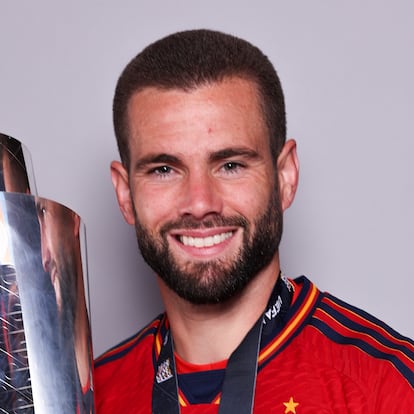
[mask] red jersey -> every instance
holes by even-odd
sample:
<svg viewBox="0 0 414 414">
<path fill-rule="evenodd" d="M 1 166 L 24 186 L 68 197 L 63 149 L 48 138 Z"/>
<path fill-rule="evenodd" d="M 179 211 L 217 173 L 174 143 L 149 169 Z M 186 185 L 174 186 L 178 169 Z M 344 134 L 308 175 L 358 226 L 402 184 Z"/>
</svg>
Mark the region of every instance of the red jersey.
<svg viewBox="0 0 414 414">
<path fill-rule="evenodd" d="M 414 342 L 400 335 L 383 323 L 365 312 L 353 307 L 326 293 L 321 293 L 305 276 L 292 281 L 295 293 L 283 326 L 262 342 L 258 358 L 258 369 L 254 402 L 254 414 L 358 413 L 387 414 L 401 412 L 414 412 Z M 137 413 L 151 413 L 152 393 L 156 362 L 160 347 L 161 333 L 168 324 L 165 315 L 161 315 L 140 332 L 111 350 L 96 360 L 95 371 L 95 394 L 98 414 Z M 177 356 L 176 361 L 178 374 L 179 398 L 182 414 L 217 414 L 225 369 L 225 362 L 206 366 L 193 366 L 182 361 Z"/>
</svg>

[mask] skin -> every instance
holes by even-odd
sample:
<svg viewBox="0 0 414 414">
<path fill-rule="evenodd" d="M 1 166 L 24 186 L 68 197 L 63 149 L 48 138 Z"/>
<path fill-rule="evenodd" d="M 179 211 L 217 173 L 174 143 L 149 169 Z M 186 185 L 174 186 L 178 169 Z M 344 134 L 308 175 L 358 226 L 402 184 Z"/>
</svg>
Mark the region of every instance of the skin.
<svg viewBox="0 0 414 414">
<path fill-rule="evenodd" d="M 128 223 L 135 226 L 136 216 L 156 241 L 160 239 L 160 230 L 164 224 L 188 217 L 201 222 L 215 215 L 229 216 L 242 216 L 248 220 L 254 233 L 256 219 L 263 213 L 277 184 L 266 128 L 261 113 L 255 83 L 239 78 L 228 78 L 221 82 L 203 86 L 190 91 L 147 88 L 133 95 L 128 106 L 131 164 L 128 171 L 116 160 L 111 165 L 111 174 L 121 212 Z M 190 363 L 203 364 L 227 359 L 264 310 L 279 271 L 279 257 L 277 251 L 270 263 L 260 271 L 243 291 L 227 301 L 208 305 L 195 305 L 178 296 L 158 277 L 159 287 L 169 319 L 177 354 Z M 235 226 L 190 229 L 186 228 L 172 228 L 167 234 L 168 246 L 177 263 L 186 268 L 204 261 L 220 261 L 226 265 L 235 259 L 243 243 L 243 227 Z M 277 159 L 277 174 L 281 207 L 283 211 L 293 202 L 298 180 L 298 164 L 295 141 L 288 140 Z M 225 233 L 231 235 L 214 246 L 195 247 L 183 243 L 183 236 L 205 240 Z M 207 273 L 197 276 L 203 284 L 211 275 Z"/>
</svg>

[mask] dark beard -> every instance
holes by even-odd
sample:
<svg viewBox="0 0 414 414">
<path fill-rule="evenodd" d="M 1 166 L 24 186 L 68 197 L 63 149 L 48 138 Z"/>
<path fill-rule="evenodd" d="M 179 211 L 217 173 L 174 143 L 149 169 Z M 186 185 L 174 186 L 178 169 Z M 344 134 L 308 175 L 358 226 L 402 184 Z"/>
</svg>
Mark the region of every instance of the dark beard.
<svg viewBox="0 0 414 414">
<path fill-rule="evenodd" d="M 283 219 L 277 189 L 275 189 L 264 213 L 255 222 L 255 231 L 251 235 L 251 226 L 244 216 L 223 217 L 218 215 L 210 215 L 207 219 L 202 221 L 196 220 L 190 216 L 165 224 L 160 231 L 160 240 L 153 236 L 140 222 L 135 214 L 135 224 L 138 243 L 142 256 L 147 263 L 167 285 L 171 289 L 182 298 L 193 304 L 212 304 L 224 302 L 232 298 L 243 290 L 254 277 L 270 263 L 278 249 L 282 233 Z M 230 259 L 216 260 L 201 262 L 189 262 L 180 266 L 175 260 L 168 246 L 167 237 L 168 231 L 175 228 L 183 229 L 210 228 L 216 226 L 237 226 L 243 228 L 243 244 L 236 256 L 230 263 Z"/>
</svg>

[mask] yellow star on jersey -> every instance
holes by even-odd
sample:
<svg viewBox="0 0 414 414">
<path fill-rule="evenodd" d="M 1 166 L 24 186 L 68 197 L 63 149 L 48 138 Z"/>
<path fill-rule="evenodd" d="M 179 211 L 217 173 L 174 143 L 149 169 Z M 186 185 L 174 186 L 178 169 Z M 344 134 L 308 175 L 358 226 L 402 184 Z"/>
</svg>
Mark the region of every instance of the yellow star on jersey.
<svg viewBox="0 0 414 414">
<path fill-rule="evenodd" d="M 285 414 L 291 413 L 296 414 L 296 407 L 300 404 L 295 402 L 294 403 L 293 397 L 290 397 L 290 400 L 287 402 L 282 403 L 284 404 L 286 408 L 285 410 Z"/>
</svg>

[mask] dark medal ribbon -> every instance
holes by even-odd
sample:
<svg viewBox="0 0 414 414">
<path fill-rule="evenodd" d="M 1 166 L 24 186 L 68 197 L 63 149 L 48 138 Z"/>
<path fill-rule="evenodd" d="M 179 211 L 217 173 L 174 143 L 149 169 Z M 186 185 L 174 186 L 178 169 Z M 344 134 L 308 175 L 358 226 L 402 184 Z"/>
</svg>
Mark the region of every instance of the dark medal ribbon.
<svg viewBox="0 0 414 414">
<path fill-rule="evenodd" d="M 228 361 L 225 373 L 219 409 L 219 414 L 228 414 L 236 412 L 240 414 L 252 414 L 253 408 L 258 359 L 261 343 L 266 342 L 265 337 L 274 332 L 282 329 L 284 325 L 284 318 L 289 308 L 293 294 L 293 287 L 287 279 L 279 275 L 265 311 L 248 333 L 241 343 L 231 355 Z M 169 329 L 165 335 L 157 362 L 152 395 L 152 414 L 180 414 L 180 407 L 178 399 L 178 384 L 174 356 L 173 341 Z"/>
</svg>

